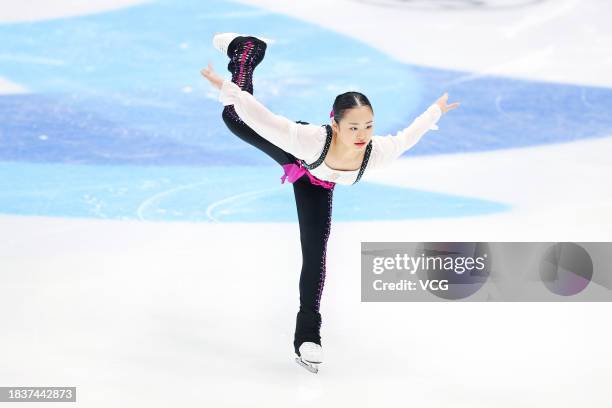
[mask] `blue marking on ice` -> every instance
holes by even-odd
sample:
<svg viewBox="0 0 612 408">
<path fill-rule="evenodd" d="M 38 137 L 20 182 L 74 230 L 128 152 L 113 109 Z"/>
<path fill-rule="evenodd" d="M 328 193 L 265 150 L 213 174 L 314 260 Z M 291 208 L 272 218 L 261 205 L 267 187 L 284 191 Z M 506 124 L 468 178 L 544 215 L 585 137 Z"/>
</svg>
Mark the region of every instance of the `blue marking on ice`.
<svg viewBox="0 0 612 408">
<path fill-rule="evenodd" d="M 292 184 L 281 184 L 282 167 L 261 166 L 256 173 L 244 166 L 226 167 L 210 166 L 200 173 L 190 167 L 176 166 L 111 166 L 9 162 L 0 162 L 0 174 L 10 176 L 0 178 L 0 214 L 31 215 L 96 218 L 126 220 L 136 219 L 154 221 L 225 222 L 297 222 Z M 333 220 L 338 221 L 390 220 L 477 215 L 508 210 L 507 206 L 488 201 L 379 185 L 363 181 L 358 185 L 349 187 L 337 185 L 334 194 Z"/>
<path fill-rule="evenodd" d="M 269 109 L 290 119 L 326 124 L 335 95 L 350 89 L 362 90 L 372 101 L 376 116 L 375 134 L 386 135 L 401 130 L 446 90 L 462 106 L 441 120 L 439 131 L 429 133 L 405 155 L 491 150 L 609 135 L 612 119 L 605 107 L 612 105 L 612 89 L 489 77 L 462 80 L 468 73 L 403 64 L 358 41 L 295 19 L 230 2 L 193 0 L 180 2 L 160 1 L 94 15 L 30 23 L 0 25 L 0 75 L 31 90 L 31 95 L 7 95 L 0 97 L 0 129 L 4 141 L 0 146 L 0 160 L 101 164 L 214 165 L 239 163 L 270 164 L 267 158 L 232 135 L 221 120 L 221 104 L 216 99 L 217 94 L 198 73 L 211 59 L 219 72 L 228 77 L 226 58 L 210 46 L 213 32 L 238 29 L 277 39 L 256 72 L 255 94 Z M 264 18 L 253 18 L 252 13 L 266 14 Z M 46 135 L 48 140 L 41 144 L 39 135 Z"/>
<path fill-rule="evenodd" d="M 364 92 L 372 101 L 376 116 L 375 134 L 393 134 L 407 125 L 445 91 L 462 106 L 440 120 L 440 131 L 430 131 L 404 156 L 501 149 L 551 143 L 609 135 L 612 119 L 604 107 L 612 105 L 612 89 L 486 76 L 470 78 L 470 73 L 404 64 L 364 44 L 318 26 L 237 3 L 189 0 L 180 2 L 159 1 L 101 14 L 28 23 L 0 24 L 0 75 L 30 90 L 29 94 L 0 96 L 0 159 L 7 162 L 2 180 L 16 188 L 0 202 L 0 212 L 57 215 L 101 216 L 102 212 L 92 213 L 97 197 L 108 206 L 108 217 L 133 213 L 133 203 L 147 199 L 131 183 L 125 193 L 112 196 L 122 185 L 121 179 L 134 169 L 153 175 L 178 167 L 181 177 L 171 178 L 159 188 L 187 193 L 189 183 L 215 183 L 216 168 L 230 187 L 222 187 L 218 198 L 206 197 L 206 205 L 235 195 L 249 201 L 259 216 L 271 220 L 279 214 L 261 205 L 261 195 L 240 196 L 252 190 L 240 186 L 265 183 L 260 177 L 272 162 L 267 156 L 235 137 L 223 124 L 217 94 L 198 73 L 211 59 L 219 72 L 228 77 L 227 59 L 210 45 L 214 31 L 240 31 L 277 39 L 255 74 L 255 96 L 274 112 L 294 120 L 326 124 L 335 95 L 351 89 Z M 429 206 L 415 208 L 413 200 L 400 200 L 388 219 L 436 214 L 440 216 L 506 210 L 504 205 L 471 200 L 466 207 L 459 207 L 461 198 L 430 195 Z M 72 171 L 90 174 L 91 180 L 104 180 L 109 196 L 90 184 L 82 182 L 77 199 L 48 176 L 64 173 L 64 165 L 71 165 Z M 364 183 L 345 196 L 371 197 L 377 193 L 386 203 L 402 194 L 415 195 L 415 191 Z M 244 203 L 238 198 L 216 204 L 209 212 L 221 220 L 248 218 Z M 26 203 L 28 196 L 41 194 L 40 185 L 55 185 L 57 190 L 44 207 Z M 192 214 L 185 219 L 206 219 L 197 215 L 203 208 L 191 211 L 181 206 L 190 205 L 188 200 L 176 202 L 176 208 L 158 212 L 160 218 L 173 219 L 172 212 Z M 342 213 L 367 219 L 384 217 L 377 210 L 347 208 Z M 295 209 L 289 206 L 277 216 L 282 219 L 292 219 Z M 27 190 L 23 174 L 32 174 L 33 191 Z M 91 200 L 86 210 L 70 200 Z M 60 165 L 55 172 L 52 166 L 39 174 L 42 163 Z M 254 169 L 259 175 L 255 184 L 246 181 Z M 162 196 L 164 202 L 171 202 L 176 192 Z M 149 202 L 141 212 L 154 205 Z M 18 161 L 23 167 L 15 171 Z"/>
</svg>

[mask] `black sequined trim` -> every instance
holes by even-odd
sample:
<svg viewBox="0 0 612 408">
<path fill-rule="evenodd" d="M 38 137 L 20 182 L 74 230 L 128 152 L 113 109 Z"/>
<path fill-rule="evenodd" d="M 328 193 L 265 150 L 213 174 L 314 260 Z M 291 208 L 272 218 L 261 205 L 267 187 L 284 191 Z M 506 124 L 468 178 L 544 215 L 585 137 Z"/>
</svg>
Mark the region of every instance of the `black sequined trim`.
<svg viewBox="0 0 612 408">
<path fill-rule="evenodd" d="M 371 139 L 366 148 L 366 149 L 360 170 L 354 183 L 352 184 L 356 184 L 359 181 L 363 174 L 365 170 L 369 160 L 370 155 L 372 148 L 372 142 Z"/>
<path fill-rule="evenodd" d="M 303 165 L 306 169 L 311 170 L 317 167 L 322 164 L 328 152 L 331 145 L 332 139 L 332 135 L 331 126 L 327 125 L 321 125 L 326 128 L 327 134 L 326 140 L 321 156 L 314 162 L 308 165 L 304 160 L 300 159 Z"/>
</svg>

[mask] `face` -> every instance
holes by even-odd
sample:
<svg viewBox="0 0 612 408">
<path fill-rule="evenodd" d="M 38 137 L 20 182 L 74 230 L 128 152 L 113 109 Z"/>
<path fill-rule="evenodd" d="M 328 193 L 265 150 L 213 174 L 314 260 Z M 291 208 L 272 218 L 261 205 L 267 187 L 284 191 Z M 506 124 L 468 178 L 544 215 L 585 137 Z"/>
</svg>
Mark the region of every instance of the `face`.
<svg viewBox="0 0 612 408">
<path fill-rule="evenodd" d="M 357 150 L 361 150 L 365 148 L 371 139 L 374 127 L 374 118 L 371 109 L 367 106 L 359 106 L 345 111 L 342 119 L 339 124 L 332 118 L 332 127 L 336 134 L 337 142 L 343 145 L 347 148 Z"/>
</svg>

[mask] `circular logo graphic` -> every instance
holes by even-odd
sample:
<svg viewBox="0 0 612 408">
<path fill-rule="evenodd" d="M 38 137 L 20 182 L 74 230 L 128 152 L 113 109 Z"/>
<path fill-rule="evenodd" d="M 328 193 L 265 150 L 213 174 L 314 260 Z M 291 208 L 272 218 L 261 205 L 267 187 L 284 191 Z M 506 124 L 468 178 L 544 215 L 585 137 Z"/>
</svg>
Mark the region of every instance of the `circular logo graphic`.
<svg viewBox="0 0 612 408">
<path fill-rule="evenodd" d="M 574 243 L 557 243 L 548 249 L 540 262 L 539 271 L 541 279 L 546 287 L 553 293 L 564 296 L 569 296 L 574 295 L 584 290 L 591 280 L 593 273 L 593 264 L 590 256 L 585 249 Z"/>
</svg>

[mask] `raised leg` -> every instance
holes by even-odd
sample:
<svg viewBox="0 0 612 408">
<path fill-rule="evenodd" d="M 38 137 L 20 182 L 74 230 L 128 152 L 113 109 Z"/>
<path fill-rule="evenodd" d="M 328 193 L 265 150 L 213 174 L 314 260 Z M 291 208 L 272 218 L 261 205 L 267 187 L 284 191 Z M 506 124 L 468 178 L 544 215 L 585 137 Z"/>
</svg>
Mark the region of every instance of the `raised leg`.
<svg viewBox="0 0 612 408">
<path fill-rule="evenodd" d="M 228 46 L 228 56 L 231 60 L 228 64 L 228 69 L 232 74 L 232 82 L 236 83 L 241 89 L 253 94 L 253 73 L 256 66 L 263 60 L 266 49 L 266 43 L 254 37 L 245 37 L 241 36 L 234 39 Z M 223 110 L 222 117 L 229 130 L 241 139 L 267 154 L 271 158 L 281 165 L 295 162 L 296 158 L 262 137 L 242 121 L 236 112 L 233 105 L 226 105 Z"/>
</svg>

